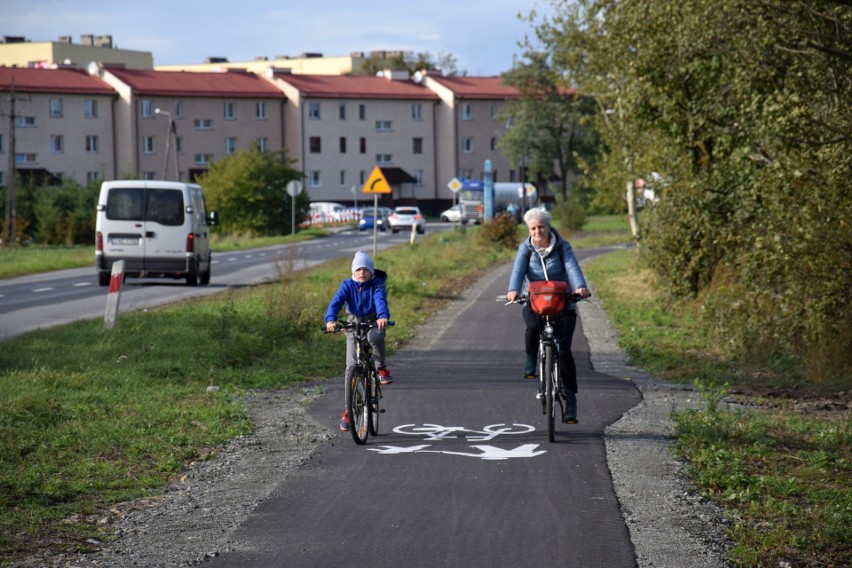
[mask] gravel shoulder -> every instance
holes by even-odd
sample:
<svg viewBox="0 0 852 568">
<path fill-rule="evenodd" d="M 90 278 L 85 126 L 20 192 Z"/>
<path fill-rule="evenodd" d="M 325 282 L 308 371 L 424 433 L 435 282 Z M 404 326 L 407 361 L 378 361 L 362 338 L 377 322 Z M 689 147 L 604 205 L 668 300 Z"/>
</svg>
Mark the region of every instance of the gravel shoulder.
<svg viewBox="0 0 852 568">
<path fill-rule="evenodd" d="M 246 401 L 256 428 L 252 435 L 239 438 L 216 450 L 212 459 L 190 465 L 182 476 L 155 498 L 123 504 L 99 516 L 97 522 L 114 525 L 117 537 L 112 543 L 90 542 L 96 553 L 34 558 L 25 566 L 112 567 L 171 567 L 194 566 L 229 550 L 231 535 L 250 514 L 288 475 L 310 461 L 314 448 L 330 439 L 333 433 L 310 417 L 308 408 L 329 383 L 325 381 L 274 392 L 254 392 Z M 614 486 L 634 545 L 638 568 L 667 567 L 728 568 L 726 522 L 716 505 L 699 497 L 670 452 L 673 431 L 670 413 L 696 405 L 700 398 L 692 388 L 660 382 L 641 370 L 629 366 L 601 304 L 595 298 L 581 304 L 580 315 L 595 370 L 636 383 L 644 400 L 606 430 L 607 455 Z M 491 273 L 436 315 L 426 328 L 451 319 L 461 303 L 472 301 L 478 288 L 493 279 Z"/>
</svg>

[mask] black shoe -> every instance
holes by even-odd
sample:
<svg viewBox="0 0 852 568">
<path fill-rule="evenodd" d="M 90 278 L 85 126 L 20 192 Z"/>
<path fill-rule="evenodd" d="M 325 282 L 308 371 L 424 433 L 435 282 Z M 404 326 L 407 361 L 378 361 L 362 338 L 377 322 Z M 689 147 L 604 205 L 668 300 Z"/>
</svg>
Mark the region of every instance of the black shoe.
<svg viewBox="0 0 852 568">
<path fill-rule="evenodd" d="M 576 393 L 567 393 L 565 396 L 565 400 L 563 412 L 563 423 L 568 424 L 578 424 L 577 413 Z"/>
</svg>

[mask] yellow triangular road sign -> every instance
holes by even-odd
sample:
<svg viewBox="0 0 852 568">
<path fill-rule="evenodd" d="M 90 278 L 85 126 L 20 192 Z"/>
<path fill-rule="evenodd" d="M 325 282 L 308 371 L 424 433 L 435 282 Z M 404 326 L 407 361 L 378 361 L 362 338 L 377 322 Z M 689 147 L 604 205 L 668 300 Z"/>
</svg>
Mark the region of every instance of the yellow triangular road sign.
<svg viewBox="0 0 852 568">
<path fill-rule="evenodd" d="M 370 175 L 363 186 L 362 193 L 373 194 L 389 194 L 393 192 L 387 180 L 379 167 L 375 166 Z"/>
</svg>

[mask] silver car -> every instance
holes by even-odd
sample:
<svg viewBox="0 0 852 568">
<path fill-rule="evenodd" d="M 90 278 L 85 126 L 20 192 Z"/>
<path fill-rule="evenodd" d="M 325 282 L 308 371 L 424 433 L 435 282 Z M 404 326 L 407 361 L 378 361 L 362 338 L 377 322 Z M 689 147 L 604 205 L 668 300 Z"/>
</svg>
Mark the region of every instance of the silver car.
<svg viewBox="0 0 852 568">
<path fill-rule="evenodd" d="M 400 206 L 395 208 L 388 220 L 391 229 L 394 234 L 402 230 L 412 231 L 412 227 L 416 228 L 417 233 L 421 234 L 425 233 L 425 219 L 417 206 Z"/>
</svg>

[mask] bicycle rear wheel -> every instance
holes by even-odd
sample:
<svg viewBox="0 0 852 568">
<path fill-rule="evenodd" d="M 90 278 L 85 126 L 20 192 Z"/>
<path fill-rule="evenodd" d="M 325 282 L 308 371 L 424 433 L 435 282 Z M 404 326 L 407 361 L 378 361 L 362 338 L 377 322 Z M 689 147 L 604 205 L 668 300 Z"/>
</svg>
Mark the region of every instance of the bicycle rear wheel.
<svg viewBox="0 0 852 568">
<path fill-rule="evenodd" d="M 554 369 L 554 352 L 552 346 L 546 345 L 544 355 L 544 374 L 545 404 L 546 408 L 548 429 L 548 439 L 551 443 L 555 442 L 555 411 L 556 401 Z"/>
<path fill-rule="evenodd" d="M 369 433 L 369 428 L 370 394 L 367 382 L 367 373 L 362 367 L 356 366 L 352 370 L 348 385 L 349 389 L 347 400 L 347 409 L 349 414 L 350 426 L 350 431 L 356 444 L 362 445 L 366 443 Z"/>
<path fill-rule="evenodd" d="M 369 421 L 369 433 L 374 436 L 378 434 L 380 407 L 380 401 L 379 378 L 376 372 L 371 372 L 370 388 Z"/>
</svg>

